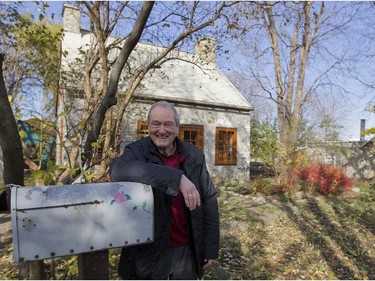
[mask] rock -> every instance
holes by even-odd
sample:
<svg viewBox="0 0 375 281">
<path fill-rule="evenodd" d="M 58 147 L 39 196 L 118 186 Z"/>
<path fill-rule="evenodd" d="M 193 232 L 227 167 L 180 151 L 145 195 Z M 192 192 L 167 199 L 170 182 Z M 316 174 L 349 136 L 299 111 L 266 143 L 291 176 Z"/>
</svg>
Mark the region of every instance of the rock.
<svg viewBox="0 0 375 281">
<path fill-rule="evenodd" d="M 225 191 L 225 186 L 218 186 L 217 188 L 219 192 L 221 192 Z"/>
<path fill-rule="evenodd" d="M 251 198 L 253 199 L 253 201 L 264 204 L 268 202 L 267 201 L 266 198 L 262 196 L 257 196 L 259 197 L 255 197 Z"/>
<path fill-rule="evenodd" d="M 271 223 L 271 222 L 276 220 L 278 217 L 278 215 L 277 214 L 265 212 L 265 214 L 264 212 L 261 216 L 261 219 L 266 223 Z"/>
<path fill-rule="evenodd" d="M 292 212 L 294 215 L 299 215 L 300 213 L 300 209 L 296 206 L 291 206 Z"/>
<path fill-rule="evenodd" d="M 304 198 L 305 194 L 304 191 L 299 191 L 295 193 L 294 196 L 295 198 L 300 199 Z"/>
<path fill-rule="evenodd" d="M 353 187 L 352 190 L 352 192 L 358 192 L 356 193 L 360 192 L 360 188 L 356 187 Z"/>
</svg>

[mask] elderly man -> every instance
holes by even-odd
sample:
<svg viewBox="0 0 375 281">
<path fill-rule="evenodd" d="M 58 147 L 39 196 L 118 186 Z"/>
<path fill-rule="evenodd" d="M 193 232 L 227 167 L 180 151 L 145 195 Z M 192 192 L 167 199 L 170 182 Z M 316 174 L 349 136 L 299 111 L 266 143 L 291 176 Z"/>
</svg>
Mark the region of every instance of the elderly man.
<svg viewBox="0 0 375 281">
<path fill-rule="evenodd" d="M 154 198 L 154 239 L 152 243 L 123 248 L 119 264 L 119 274 L 122 279 L 202 279 L 204 268 L 212 264 L 213 259 L 218 258 L 219 240 L 219 218 L 216 189 L 212 183 L 207 169 L 203 153 L 193 145 L 177 138 L 180 123 L 178 113 L 173 105 L 165 101 L 161 101 L 151 106 L 147 117 L 149 137 L 140 140 L 127 145 L 121 157 L 114 159 L 110 166 L 110 176 L 112 181 L 128 181 L 141 182 L 152 186 Z"/>
</svg>

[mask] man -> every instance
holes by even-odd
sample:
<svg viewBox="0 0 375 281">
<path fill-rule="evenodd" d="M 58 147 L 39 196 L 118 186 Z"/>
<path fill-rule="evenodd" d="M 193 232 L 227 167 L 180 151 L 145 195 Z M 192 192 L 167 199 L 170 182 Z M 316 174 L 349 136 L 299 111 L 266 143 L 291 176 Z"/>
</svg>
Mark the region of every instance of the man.
<svg viewBox="0 0 375 281">
<path fill-rule="evenodd" d="M 216 190 L 212 183 L 206 167 L 204 155 L 193 145 L 177 138 L 180 123 L 178 113 L 173 105 L 165 101 L 161 101 L 151 106 L 147 117 L 149 137 L 140 140 L 127 145 L 122 156 L 113 160 L 110 166 L 110 176 L 112 181 L 128 181 L 141 182 L 152 186 L 154 198 L 154 239 L 152 243 L 123 248 L 119 264 L 119 274 L 122 279 L 201 279 L 203 275 L 203 270 L 208 266 L 218 257 L 219 239 L 219 217 Z"/>
</svg>

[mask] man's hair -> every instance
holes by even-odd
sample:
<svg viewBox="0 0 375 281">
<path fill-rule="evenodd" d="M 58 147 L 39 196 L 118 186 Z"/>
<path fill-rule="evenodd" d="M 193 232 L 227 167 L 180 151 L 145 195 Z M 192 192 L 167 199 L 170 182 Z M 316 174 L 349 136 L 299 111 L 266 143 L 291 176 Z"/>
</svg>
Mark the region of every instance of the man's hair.
<svg viewBox="0 0 375 281">
<path fill-rule="evenodd" d="M 179 115 L 175 107 L 170 103 L 166 101 L 160 101 L 158 102 L 153 104 L 150 108 L 148 112 L 147 119 L 147 123 L 149 126 L 150 120 L 150 114 L 152 110 L 156 107 L 168 108 L 172 110 L 174 112 L 175 118 L 175 122 L 177 127 L 181 126 L 180 125 L 180 120 Z"/>
</svg>

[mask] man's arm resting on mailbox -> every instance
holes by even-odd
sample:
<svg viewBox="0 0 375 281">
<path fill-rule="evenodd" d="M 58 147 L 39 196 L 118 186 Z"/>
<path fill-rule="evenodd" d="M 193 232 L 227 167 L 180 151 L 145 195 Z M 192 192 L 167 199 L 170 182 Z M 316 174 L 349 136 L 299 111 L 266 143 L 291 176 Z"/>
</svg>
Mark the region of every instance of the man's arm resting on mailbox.
<svg viewBox="0 0 375 281">
<path fill-rule="evenodd" d="M 128 150 L 127 152 L 120 157 L 115 159 L 111 162 L 109 172 L 111 181 L 116 182 L 123 181 L 138 182 L 150 185 L 172 196 L 176 196 L 178 192 L 183 171 L 175 169 L 170 167 L 152 163 L 137 160 L 136 157 L 132 158 L 133 152 Z"/>
</svg>

